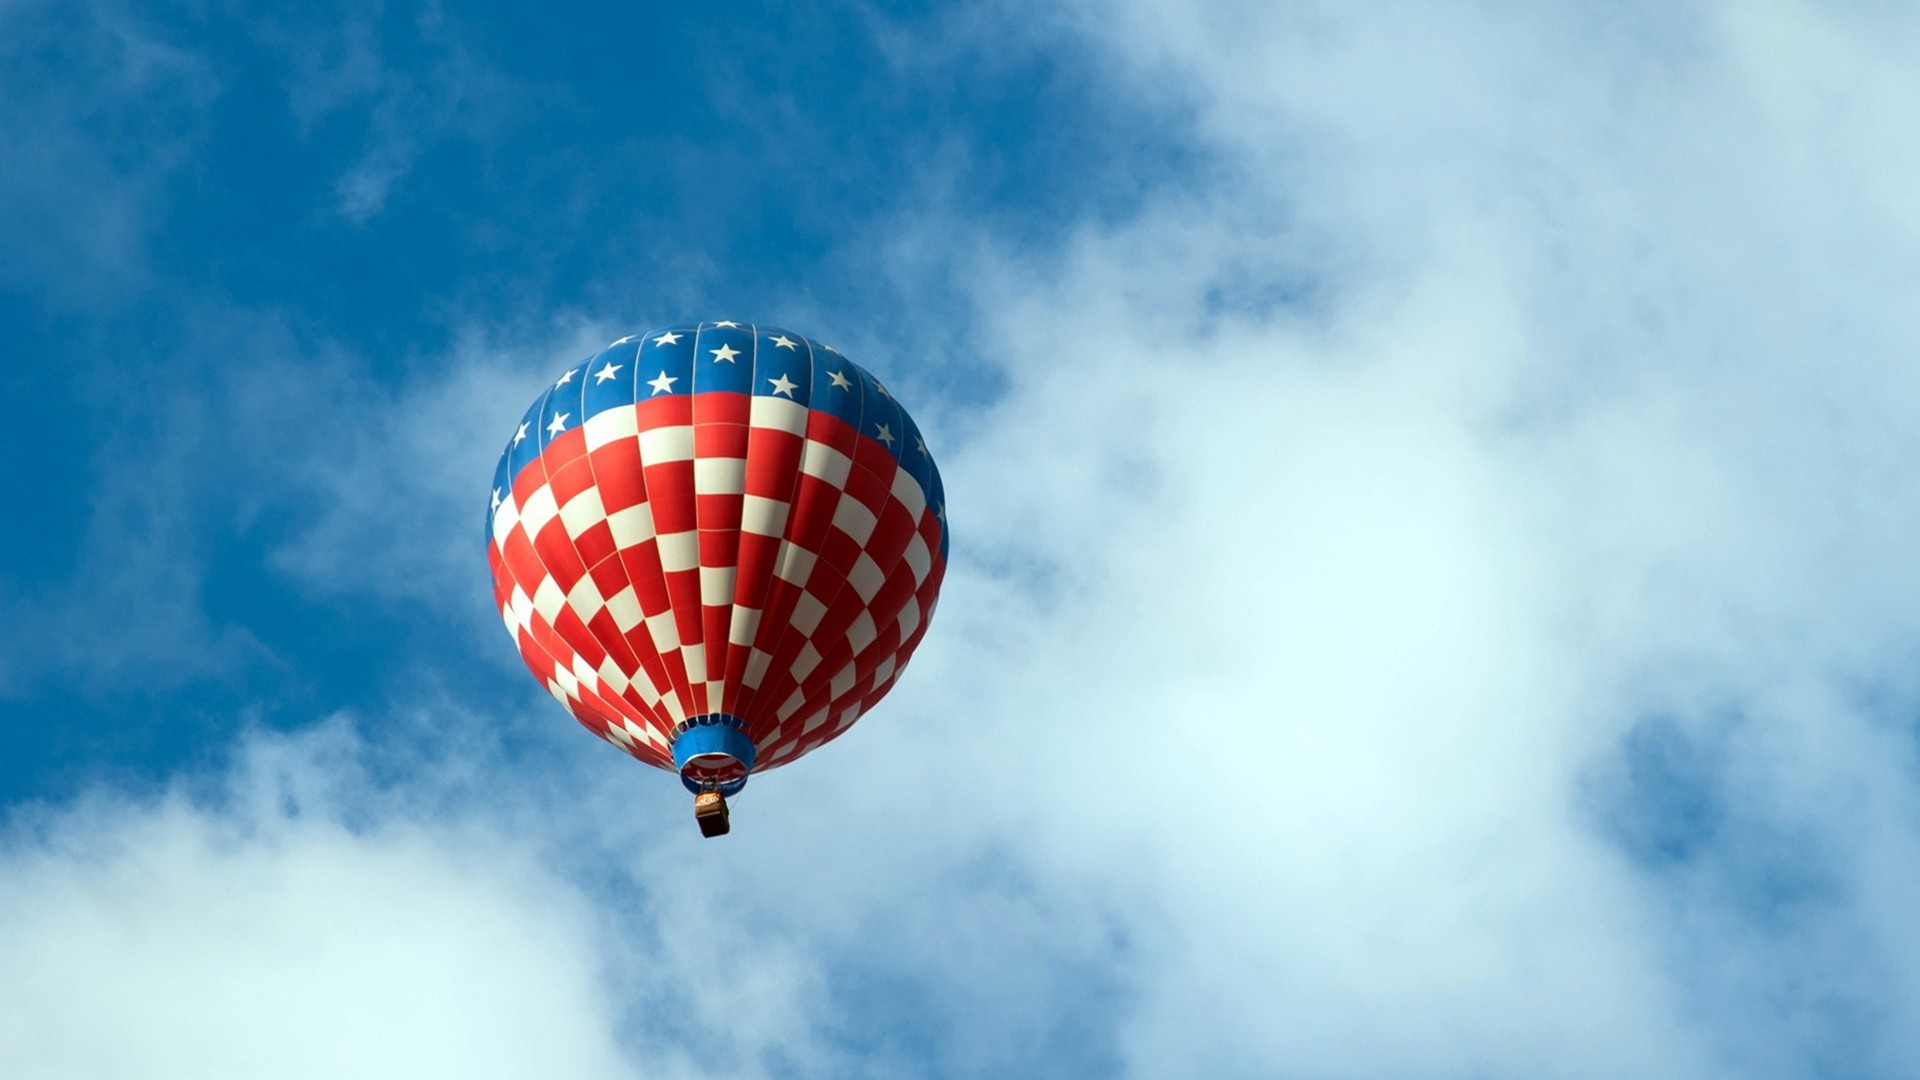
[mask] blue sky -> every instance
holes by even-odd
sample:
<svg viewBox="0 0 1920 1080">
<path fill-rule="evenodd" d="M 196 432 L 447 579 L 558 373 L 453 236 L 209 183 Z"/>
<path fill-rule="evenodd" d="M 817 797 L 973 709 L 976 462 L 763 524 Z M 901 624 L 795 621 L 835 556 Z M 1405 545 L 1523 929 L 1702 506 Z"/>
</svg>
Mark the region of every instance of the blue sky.
<svg viewBox="0 0 1920 1080">
<path fill-rule="evenodd" d="M 1892 8 L 1810 4 L 1114 3 L 155 6 L 15 0 L 0 4 L 0 396 L 7 408 L 0 539 L 0 1073 L 24 1075 L 1448 1077 L 1908 1077 L 1920 1069 L 1920 679 L 1920 482 L 1920 200 L 1920 20 Z M 478 535 L 494 453 L 545 381 L 617 335 L 700 316 L 783 324 L 839 345 L 900 392 L 940 458 L 954 520 L 953 564 L 934 631 L 888 703 L 830 749 L 754 784 L 724 844 L 699 841 L 677 786 L 584 735 L 525 674 L 492 611 Z"/>
</svg>

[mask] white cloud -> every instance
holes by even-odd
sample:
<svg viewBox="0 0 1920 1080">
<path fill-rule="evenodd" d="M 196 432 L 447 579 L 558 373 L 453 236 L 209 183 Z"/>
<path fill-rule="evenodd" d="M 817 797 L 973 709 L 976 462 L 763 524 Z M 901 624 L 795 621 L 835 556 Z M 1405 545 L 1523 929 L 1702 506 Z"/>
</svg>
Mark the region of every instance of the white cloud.
<svg viewBox="0 0 1920 1080">
<path fill-rule="evenodd" d="M 1916 1010 L 1913 932 L 1885 901 L 1920 881 L 1911 725 L 1884 707 L 1909 708 L 1920 584 L 1904 551 L 1916 532 L 1913 235 L 1902 200 L 1902 57 L 1913 27 L 1875 37 L 1810 8 L 1726 9 L 1724 19 L 1608 9 L 1138 4 L 1116 25 L 1102 8 L 1089 31 L 1148 79 L 1183 78 L 1203 96 L 1208 136 L 1240 167 L 1238 184 L 1158 209 L 1042 268 L 980 264 L 988 334 L 1015 383 L 992 428 L 947 462 L 959 551 L 1016 552 L 1055 569 L 1036 579 L 957 577 L 931 649 L 966 687 L 912 684 L 966 701 L 963 722 L 992 758 L 955 757 L 959 781 L 1039 804 L 1033 863 L 1130 876 L 1165 922 L 1125 1044 L 1140 1075 L 1795 1075 L 1831 1063 L 1897 1075 L 1914 1050 L 1901 1021 Z M 1721 762 L 1703 781 L 1720 822 L 1681 866 L 1653 866 L 1593 803 L 1596 784 L 1627 804 L 1669 798 L 1652 780 L 1608 780 L 1624 736 L 1665 715 Z M 1290 247 L 1318 270 L 1310 305 L 1212 305 L 1220 294 L 1253 294 L 1245 267 L 1288 267 Z M 1812 111 L 1845 119 L 1783 139 L 1779 121 Z M 1786 42 L 1791 64 L 1753 61 Z"/>
<path fill-rule="evenodd" d="M 327 728 L 299 743 L 258 743 L 213 806 L 194 802 L 179 790 L 150 802 L 107 796 L 15 829 L 0 855 L 0 1072 L 19 1077 L 392 1076 L 637 1076 L 618 1040 L 619 1004 L 609 997 L 596 912 L 586 897 L 542 868 L 522 838 L 394 816 L 364 828 L 350 827 L 340 811 L 362 800 L 339 728 Z"/>
<path fill-rule="evenodd" d="M 504 763 L 462 736 L 474 719 L 442 710 L 382 724 L 427 722 L 449 737 L 395 786 L 374 777 L 391 766 L 338 718 L 294 737 L 255 733 L 242 740 L 229 771 L 184 779 L 152 799 L 100 793 L 74 807 L 15 810 L 0 856 L 0 1071 L 22 1076 L 515 1076 L 646 1077 L 889 1076 L 931 1071 L 1001 1073 L 1080 1045 L 1074 1020 L 1035 1003 L 1084 1003 L 1109 980 L 1107 931 L 1075 894 L 1036 894 L 969 845 L 933 848 L 915 840 L 943 827 L 926 805 L 855 790 L 838 819 L 816 813 L 836 792 L 787 784 L 748 805 L 758 827 L 718 844 L 701 842 L 672 784 L 562 730 L 567 747 L 583 751 L 556 772 L 533 754 Z"/>
<path fill-rule="evenodd" d="M 1279 326 L 1164 336 L 1102 303 L 1075 309 L 1071 297 L 1115 296 L 1097 258 L 1062 287 L 1008 313 L 1016 367 L 1029 371 L 1004 426 L 950 463 L 949 484 L 959 542 L 1039 548 L 1059 567 L 1058 598 L 1036 605 L 1019 585 L 963 576 L 952 585 L 936 649 L 960 680 L 994 675 L 968 695 L 965 722 L 991 754 L 956 755 L 960 781 L 1035 807 L 1039 865 L 1132 879 L 1155 943 L 1136 975 L 1145 998 L 1122 1026 L 1138 1074 L 1447 1075 L 1469 1067 L 1504 1075 L 1699 1075 L 1697 1053 L 1678 1021 L 1632 878 L 1572 814 L 1579 767 L 1595 744 L 1567 678 L 1581 672 L 1554 633 L 1553 571 L 1513 494 L 1516 478 L 1480 428 L 1488 389 L 1517 358 L 1513 313 L 1481 299 L 1499 286 L 1475 265 L 1450 266 L 1393 312 L 1336 340 Z M 1076 359 L 1020 365 L 1021 349 L 1074 340 Z M 1091 487 L 1112 502 L 1090 514 L 1069 508 Z"/>
</svg>

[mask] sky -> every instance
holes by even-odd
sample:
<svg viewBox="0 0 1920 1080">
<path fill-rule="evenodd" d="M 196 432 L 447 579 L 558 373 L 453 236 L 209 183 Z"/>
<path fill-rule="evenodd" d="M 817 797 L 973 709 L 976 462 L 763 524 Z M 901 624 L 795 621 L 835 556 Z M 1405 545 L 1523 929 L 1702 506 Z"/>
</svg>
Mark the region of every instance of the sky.
<svg viewBox="0 0 1920 1080">
<path fill-rule="evenodd" d="M 1920 303 L 1920 14 L 1898 3 L 1121 0 L 545 5 L 0 2 L 0 507 L 0 1076 L 1455 1078 L 1905 1078 L 1920 1070 Z M 480 527 L 497 448 L 554 375 L 623 334 L 701 317 L 781 325 L 833 343 L 888 383 L 917 419 L 946 479 L 953 547 L 938 618 L 896 690 L 843 739 L 751 785 L 724 841 L 700 840 L 678 784 L 583 733 L 524 671 L 492 608 Z"/>
</svg>

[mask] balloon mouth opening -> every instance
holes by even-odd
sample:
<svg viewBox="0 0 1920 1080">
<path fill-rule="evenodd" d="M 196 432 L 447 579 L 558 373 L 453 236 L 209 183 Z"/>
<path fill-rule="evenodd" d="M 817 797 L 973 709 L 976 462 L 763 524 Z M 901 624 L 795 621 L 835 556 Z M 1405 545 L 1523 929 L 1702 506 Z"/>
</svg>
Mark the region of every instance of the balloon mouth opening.
<svg viewBox="0 0 1920 1080">
<path fill-rule="evenodd" d="M 744 787 L 756 756 L 756 747 L 739 719 L 723 714 L 708 714 L 684 721 L 671 746 L 683 785 L 692 793 L 717 792 L 724 796 L 734 795 Z"/>
</svg>

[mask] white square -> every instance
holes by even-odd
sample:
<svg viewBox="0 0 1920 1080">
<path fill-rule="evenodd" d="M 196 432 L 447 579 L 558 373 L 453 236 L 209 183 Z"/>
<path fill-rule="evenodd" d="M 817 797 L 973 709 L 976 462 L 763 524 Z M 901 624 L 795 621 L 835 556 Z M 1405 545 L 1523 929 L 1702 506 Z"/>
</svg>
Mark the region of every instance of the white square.
<svg viewBox="0 0 1920 1080">
<path fill-rule="evenodd" d="M 844 488 L 850 469 L 851 461 L 849 457 L 829 445 L 812 440 L 805 442 L 801 463 L 801 471 L 818 478 L 837 488 Z"/>
<path fill-rule="evenodd" d="M 761 496 L 745 495 L 742 504 L 742 532 L 765 536 L 778 537 L 782 535 L 789 511 L 789 503 Z"/>
<path fill-rule="evenodd" d="M 654 525 L 649 504 L 643 502 L 608 515 L 607 520 L 616 546 L 621 549 L 631 548 L 655 537 Z"/>
<path fill-rule="evenodd" d="M 776 574 L 779 578 L 797 586 L 805 586 L 817 559 L 815 554 L 788 541 L 783 541 L 776 564 Z"/>
<path fill-rule="evenodd" d="M 520 520 L 523 528 L 530 538 L 537 536 L 545 525 L 558 515 L 558 509 L 550 486 L 542 485 L 529 496 L 520 513 Z"/>
<path fill-rule="evenodd" d="M 583 622 L 590 622 L 607 604 L 591 574 L 583 574 L 566 597 L 567 604 Z"/>
<path fill-rule="evenodd" d="M 631 686 L 638 690 L 643 701 L 650 706 L 658 706 L 661 701 L 661 691 L 646 672 L 643 670 L 636 673 L 636 677 L 632 681 Z"/>
<path fill-rule="evenodd" d="M 862 610 L 849 627 L 846 635 L 856 656 L 877 638 L 877 630 L 870 611 Z"/>
<path fill-rule="evenodd" d="M 896 621 L 900 629 L 900 638 L 902 642 L 906 641 L 918 626 L 920 622 L 921 614 L 917 598 L 909 596 Z"/>
<path fill-rule="evenodd" d="M 620 406 L 605 410 L 589 418 L 584 425 L 586 447 L 591 451 L 612 443 L 622 438 L 634 437 L 637 433 L 637 410 L 631 406 Z"/>
<path fill-rule="evenodd" d="M 669 572 L 693 570 L 698 566 L 698 541 L 696 532 L 688 531 L 659 535 L 657 539 L 662 569 Z"/>
<path fill-rule="evenodd" d="M 857 678 L 856 666 L 850 663 L 836 672 L 829 682 L 829 690 L 831 698 L 837 699 L 851 690 Z"/>
<path fill-rule="evenodd" d="M 912 569 L 916 586 L 924 581 L 931 568 L 931 555 L 930 550 L 923 537 L 916 532 L 904 550 L 902 558 Z"/>
<path fill-rule="evenodd" d="M 616 694 L 623 694 L 631 687 L 631 682 L 615 662 L 611 656 L 602 660 L 597 672 L 600 680 L 604 684 Z"/>
<path fill-rule="evenodd" d="M 804 692 L 797 687 L 782 704 L 776 712 L 776 718 L 783 721 L 792 716 L 804 702 L 805 698 Z"/>
<path fill-rule="evenodd" d="M 736 568 L 730 566 L 718 567 L 700 566 L 701 604 L 708 607 L 731 606 L 735 591 Z"/>
<path fill-rule="evenodd" d="M 766 396 L 757 396 L 752 399 L 750 418 L 750 426 L 777 429 L 797 435 L 804 435 L 811 409 L 794 401 L 778 397 Z"/>
<path fill-rule="evenodd" d="M 751 688 L 759 688 L 772 659 L 771 654 L 756 648 L 751 651 L 743 678 L 744 685 Z"/>
<path fill-rule="evenodd" d="M 574 675 L 578 682 L 591 690 L 598 690 L 600 680 L 596 671 L 579 655 L 575 654 L 571 664 Z"/>
<path fill-rule="evenodd" d="M 790 619 L 793 626 L 799 629 L 805 634 L 812 635 L 827 610 L 827 606 L 810 592 L 803 591 L 796 604 Z"/>
<path fill-rule="evenodd" d="M 690 424 L 652 428 L 639 434 L 642 465 L 653 465 L 676 461 L 694 459 L 693 429 Z"/>
<path fill-rule="evenodd" d="M 663 654 L 681 647 L 673 612 L 669 610 L 645 619 L 648 630 L 654 644 L 656 652 Z"/>
<path fill-rule="evenodd" d="M 741 494 L 744 490 L 746 463 L 745 458 L 717 457 L 696 459 L 694 466 L 694 485 L 696 494 L 707 495 Z"/>
<path fill-rule="evenodd" d="M 520 520 L 518 507 L 512 497 L 508 495 L 495 510 L 493 520 L 493 535 L 496 546 L 504 549 L 507 538 Z"/>
<path fill-rule="evenodd" d="M 891 496 L 905 506 L 913 520 L 918 520 L 926 505 L 926 497 L 919 483 L 910 472 L 903 468 L 897 470 L 891 489 Z"/>
<path fill-rule="evenodd" d="M 761 610 L 739 606 L 735 606 L 732 612 L 729 633 L 729 643 L 739 646 L 751 646 L 755 639 L 762 614 Z"/>
<path fill-rule="evenodd" d="M 606 601 L 606 606 L 621 634 L 625 635 L 643 620 L 644 616 L 642 608 L 632 587 L 628 586 Z"/>
<path fill-rule="evenodd" d="M 851 494 L 843 493 L 831 523 L 864 547 L 877 523 L 876 515 Z"/>
<path fill-rule="evenodd" d="M 863 602 L 870 603 L 885 582 L 885 572 L 863 551 L 857 558 L 854 566 L 848 576 L 848 582 L 862 598 Z"/>
<path fill-rule="evenodd" d="M 811 642 L 806 642 L 790 668 L 790 672 L 797 680 L 804 680 L 809 673 L 817 666 L 821 659 L 821 654 L 816 650 Z"/>
<path fill-rule="evenodd" d="M 570 538 L 577 539 L 593 526 L 605 520 L 607 516 L 597 488 L 589 487 L 571 499 L 560 511 L 559 515 Z"/>
<path fill-rule="evenodd" d="M 552 576 L 543 578 L 533 595 L 533 606 L 550 626 L 554 625 L 558 614 L 566 604 L 566 595 L 559 587 Z"/>
</svg>

